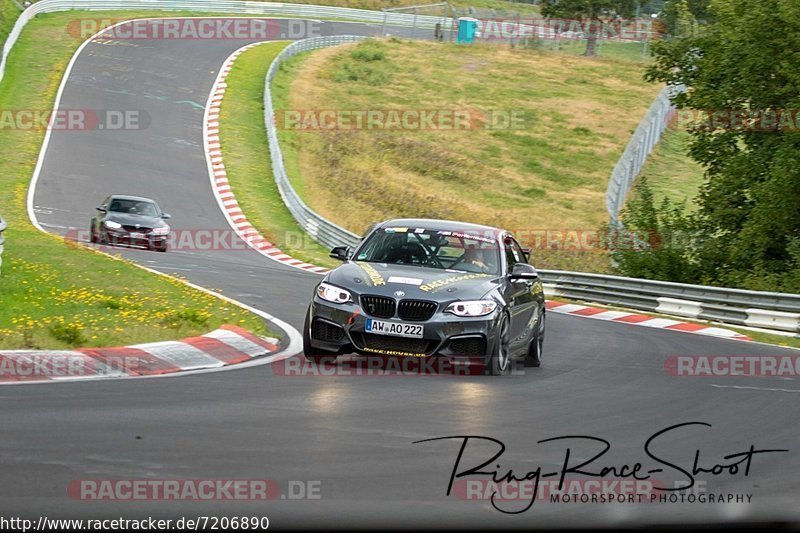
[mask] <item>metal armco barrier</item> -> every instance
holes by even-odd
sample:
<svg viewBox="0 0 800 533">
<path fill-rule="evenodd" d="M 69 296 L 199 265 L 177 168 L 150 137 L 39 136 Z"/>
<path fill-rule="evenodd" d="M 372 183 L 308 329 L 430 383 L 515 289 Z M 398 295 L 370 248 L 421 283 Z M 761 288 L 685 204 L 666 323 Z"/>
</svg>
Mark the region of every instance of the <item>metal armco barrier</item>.
<svg viewBox="0 0 800 533">
<path fill-rule="evenodd" d="M 539 270 L 549 294 L 556 296 L 697 319 L 796 333 L 800 333 L 800 295 L 796 294 L 763 292 L 676 283 L 587 273 L 544 270 Z"/>
<path fill-rule="evenodd" d="M 342 245 L 356 246 L 359 241 L 359 236 L 326 219 L 315 212 L 304 203 L 292 186 L 287 175 L 274 121 L 274 110 L 271 92 L 271 82 L 283 62 L 296 54 L 311 50 L 355 42 L 365 39 L 361 36 L 335 36 L 333 37 L 318 37 L 297 41 L 289 45 L 276 56 L 269 68 L 266 76 L 264 94 L 264 117 L 274 178 L 284 203 L 300 226 L 315 240 L 330 248 Z"/>
<path fill-rule="evenodd" d="M 686 317 L 795 333 L 800 332 L 800 295 L 750 291 L 664 282 L 587 273 L 539 270 L 549 294 L 562 297 Z M 382 12 L 322 6 L 236 1 L 192 0 L 155 1 L 151 0 L 40 0 L 22 13 L 5 43 L 0 64 L 0 80 L 3 74 L 7 58 L 26 23 L 37 14 L 75 9 L 92 10 L 140 9 L 145 10 L 190 10 L 213 13 L 229 13 L 338 18 L 380 23 L 384 16 Z M 269 85 L 282 61 L 300 52 L 360 40 L 362 36 L 315 37 L 291 44 L 275 59 L 268 72 L 265 84 L 265 119 L 274 174 L 283 200 L 303 229 L 325 246 L 346 245 L 355 246 L 359 241 L 359 236 L 323 218 L 305 205 L 294 190 L 286 175 L 281 152 L 273 122 L 273 108 Z M 658 141 L 673 111 L 666 88 L 653 104 L 629 143 L 612 174 L 607 195 L 607 204 L 612 221 L 616 219 L 625 197 L 642 167 L 647 156 Z M 419 17 L 416 24 L 441 21 L 441 17 Z M 413 15 L 408 15 L 408 23 L 413 23 Z M 0 229 L 0 250 L 2 250 L 2 233 Z"/>
<path fill-rule="evenodd" d="M 305 18 L 316 18 L 339 19 L 380 24 L 384 22 L 384 13 L 380 11 L 315 5 L 269 2 L 254 2 L 234 0 L 221 1 L 215 0 L 40 0 L 27 8 L 20 16 L 5 42 L 0 63 L 0 81 L 3 78 L 7 57 L 27 22 L 38 14 L 71 10 L 152 10 L 185 11 L 227 14 L 285 16 Z M 442 17 L 407 14 L 394 14 L 391 19 L 391 24 L 433 29 L 437 23 L 442 23 Z M 444 19 L 446 24 L 452 24 L 452 19 Z"/>
</svg>

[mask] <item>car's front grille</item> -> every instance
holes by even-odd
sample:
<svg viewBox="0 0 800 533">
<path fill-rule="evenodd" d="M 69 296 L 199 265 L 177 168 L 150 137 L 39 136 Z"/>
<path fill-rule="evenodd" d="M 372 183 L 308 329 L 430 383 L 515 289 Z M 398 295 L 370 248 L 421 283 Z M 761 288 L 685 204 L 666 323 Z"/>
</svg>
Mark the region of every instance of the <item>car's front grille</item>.
<svg viewBox="0 0 800 533">
<path fill-rule="evenodd" d="M 380 296 L 362 296 L 361 299 L 362 306 L 366 314 L 376 317 L 383 318 L 390 318 L 394 316 L 396 303 L 394 299 Z"/>
<path fill-rule="evenodd" d="M 398 311 L 399 318 L 410 321 L 424 321 L 430 319 L 435 312 L 438 306 L 435 302 L 416 300 L 403 300 L 399 302 Z"/>
<path fill-rule="evenodd" d="M 448 342 L 447 347 L 454 355 L 477 356 L 483 356 L 486 351 L 486 343 L 483 337 L 476 336 L 472 337 L 453 338 Z"/>
<path fill-rule="evenodd" d="M 137 228 L 136 226 L 130 225 L 123 225 L 122 228 L 129 232 L 144 233 L 142 234 L 151 232 L 151 228 L 141 228 L 143 227 Z"/>
<path fill-rule="evenodd" d="M 338 342 L 343 338 L 344 332 L 341 327 L 321 320 L 315 320 L 312 324 L 311 333 L 313 339 L 328 342 Z"/>
<path fill-rule="evenodd" d="M 363 346 L 366 351 L 385 353 L 392 355 L 413 354 L 426 354 L 430 348 L 431 341 L 423 339 L 418 339 L 388 336 L 365 333 L 361 335 L 363 342 Z"/>
</svg>

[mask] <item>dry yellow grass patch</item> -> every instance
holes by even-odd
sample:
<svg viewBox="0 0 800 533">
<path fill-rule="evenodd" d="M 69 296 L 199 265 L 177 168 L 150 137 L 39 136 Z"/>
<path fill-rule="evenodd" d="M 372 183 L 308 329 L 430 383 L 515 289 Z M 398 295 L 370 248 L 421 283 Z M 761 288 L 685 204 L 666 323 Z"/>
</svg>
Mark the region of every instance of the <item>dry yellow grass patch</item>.
<svg viewBox="0 0 800 533">
<path fill-rule="evenodd" d="M 425 109 L 515 112 L 525 117 L 519 129 L 311 131 L 283 132 L 288 167 L 309 205 L 325 216 L 358 233 L 376 220 L 400 216 L 454 218 L 518 229 L 596 229 L 607 221 L 604 198 L 608 177 L 631 134 L 660 88 L 644 83 L 641 64 L 605 59 L 592 59 L 497 46 L 465 46 L 389 40 L 327 49 L 309 54 L 280 75 L 288 89 L 287 108 L 356 110 Z M 594 258 L 571 256 L 544 266 L 575 267 L 574 262 L 605 262 L 594 253 Z"/>
</svg>

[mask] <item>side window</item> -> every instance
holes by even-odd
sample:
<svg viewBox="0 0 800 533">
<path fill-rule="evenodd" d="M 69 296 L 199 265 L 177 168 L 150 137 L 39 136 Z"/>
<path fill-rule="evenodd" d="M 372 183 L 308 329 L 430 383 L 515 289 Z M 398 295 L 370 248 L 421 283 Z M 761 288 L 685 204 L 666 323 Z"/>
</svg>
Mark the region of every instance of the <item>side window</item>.
<svg viewBox="0 0 800 533">
<path fill-rule="evenodd" d="M 506 237 L 504 240 L 504 250 L 506 255 L 508 267 L 508 272 L 512 271 L 515 264 L 520 263 L 525 263 L 527 262 L 521 246 L 511 237 Z"/>
<path fill-rule="evenodd" d="M 504 241 L 504 250 L 506 257 L 507 267 L 507 271 L 510 273 L 513 269 L 514 265 L 520 261 L 520 256 L 515 251 L 513 245 L 513 240 L 506 238 Z"/>
<path fill-rule="evenodd" d="M 514 253 L 518 258 L 517 263 L 527 263 L 526 257 L 522 248 L 516 240 L 511 239 L 512 245 L 512 249 Z"/>
</svg>

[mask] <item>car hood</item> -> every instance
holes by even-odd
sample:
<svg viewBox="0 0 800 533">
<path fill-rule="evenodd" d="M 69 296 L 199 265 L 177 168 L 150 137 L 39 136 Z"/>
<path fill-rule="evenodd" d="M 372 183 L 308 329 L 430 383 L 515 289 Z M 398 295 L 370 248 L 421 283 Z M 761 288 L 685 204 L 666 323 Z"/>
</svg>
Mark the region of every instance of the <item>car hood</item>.
<svg viewBox="0 0 800 533">
<path fill-rule="evenodd" d="M 124 225 L 134 225 L 138 224 L 142 227 L 153 228 L 166 226 L 167 224 L 159 217 L 153 217 L 134 214 L 114 212 L 109 212 L 105 218 L 105 220 L 111 220 Z"/>
<path fill-rule="evenodd" d="M 497 275 L 479 274 L 453 270 L 444 270 L 395 264 L 356 262 L 349 261 L 328 274 L 327 281 L 340 287 L 352 290 L 359 294 L 368 294 L 413 299 L 444 301 L 480 299 L 500 283 L 500 279 Z M 405 294 L 395 294 L 398 290 Z"/>
</svg>

